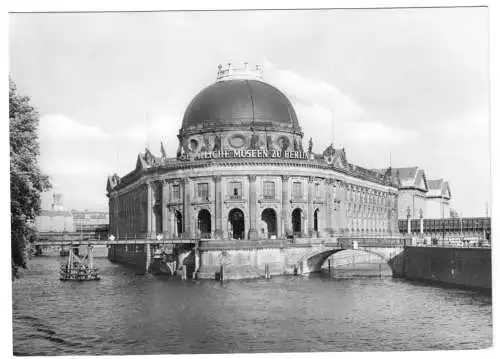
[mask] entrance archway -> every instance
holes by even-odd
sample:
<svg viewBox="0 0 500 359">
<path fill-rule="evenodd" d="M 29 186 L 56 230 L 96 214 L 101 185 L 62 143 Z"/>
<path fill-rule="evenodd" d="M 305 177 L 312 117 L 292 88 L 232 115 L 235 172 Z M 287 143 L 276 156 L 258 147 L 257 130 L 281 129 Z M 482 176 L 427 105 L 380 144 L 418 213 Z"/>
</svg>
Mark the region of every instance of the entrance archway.
<svg viewBox="0 0 500 359">
<path fill-rule="evenodd" d="M 302 231 L 302 211 L 300 208 L 296 208 L 292 213 L 292 223 L 293 233 L 297 235 L 300 235 Z"/>
<path fill-rule="evenodd" d="M 319 209 L 316 209 L 314 212 L 314 231 L 317 232 L 319 231 Z"/>
<path fill-rule="evenodd" d="M 211 232 L 211 216 L 210 212 L 206 209 L 201 209 L 198 213 L 198 232 L 200 237 L 203 238 L 210 238 Z"/>
<path fill-rule="evenodd" d="M 267 229 L 267 233 L 264 233 L 264 235 L 267 235 L 267 238 L 271 238 L 273 236 L 277 237 L 277 218 L 276 213 L 273 209 L 269 208 L 267 208 L 262 212 L 261 217 L 262 221 L 266 223 Z M 264 227 L 261 231 L 266 232 L 265 228 Z"/>
<path fill-rule="evenodd" d="M 182 215 L 180 211 L 176 210 L 175 212 L 175 216 L 177 229 L 177 236 L 180 236 L 183 232 L 183 220 Z"/>
<path fill-rule="evenodd" d="M 228 220 L 230 224 L 230 230 L 232 230 L 232 238 L 235 239 L 244 239 L 245 235 L 245 231 L 244 214 L 240 209 L 236 208 L 235 208 L 230 211 L 228 216 Z"/>
</svg>

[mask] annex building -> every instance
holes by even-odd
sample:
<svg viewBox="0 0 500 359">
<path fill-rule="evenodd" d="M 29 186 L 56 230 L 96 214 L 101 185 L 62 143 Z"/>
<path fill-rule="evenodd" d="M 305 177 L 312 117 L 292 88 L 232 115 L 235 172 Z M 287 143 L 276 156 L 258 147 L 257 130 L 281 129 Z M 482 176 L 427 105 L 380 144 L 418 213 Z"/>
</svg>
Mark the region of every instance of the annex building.
<svg viewBox="0 0 500 359">
<path fill-rule="evenodd" d="M 344 149 L 335 148 L 331 145 L 320 151 L 313 149 L 312 139 L 305 146 L 300 121 L 291 103 L 283 92 L 263 80 L 260 67 L 250 68 L 246 65 L 242 68 L 218 66 L 216 81 L 196 95 L 186 109 L 178 135 L 178 149 L 175 156 L 167 156 L 162 145 L 160 157 L 153 155 L 149 149 L 138 155 L 135 169 L 121 178 L 116 173 L 108 177 L 107 186 L 109 205 L 110 234 L 116 237 L 132 236 L 136 234 L 160 235 L 164 238 L 243 239 L 249 240 L 297 237 L 331 237 L 344 235 L 363 236 L 383 236 L 399 233 L 398 220 L 408 205 L 406 197 L 401 197 L 400 187 L 407 193 L 414 192 L 417 200 L 432 193 L 433 188 L 424 177 L 424 190 L 417 183 L 407 185 L 412 174 L 394 169 L 371 170 L 349 163 Z"/>
</svg>

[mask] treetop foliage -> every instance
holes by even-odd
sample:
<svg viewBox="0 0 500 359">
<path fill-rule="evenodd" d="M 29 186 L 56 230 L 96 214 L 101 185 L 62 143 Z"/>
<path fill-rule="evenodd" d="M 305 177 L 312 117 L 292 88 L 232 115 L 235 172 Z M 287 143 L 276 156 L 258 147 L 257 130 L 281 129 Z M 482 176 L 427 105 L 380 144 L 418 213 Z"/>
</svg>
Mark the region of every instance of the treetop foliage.
<svg viewBox="0 0 500 359">
<path fill-rule="evenodd" d="M 11 216 L 16 217 L 23 215 L 27 218 L 32 218 L 40 212 L 40 193 L 51 188 L 49 177 L 42 173 L 39 167 L 38 160 L 40 153 L 38 138 L 39 115 L 35 108 L 30 104 L 30 97 L 18 95 L 14 81 L 9 77 L 9 115 L 10 149 L 10 170 L 11 192 Z"/>
</svg>

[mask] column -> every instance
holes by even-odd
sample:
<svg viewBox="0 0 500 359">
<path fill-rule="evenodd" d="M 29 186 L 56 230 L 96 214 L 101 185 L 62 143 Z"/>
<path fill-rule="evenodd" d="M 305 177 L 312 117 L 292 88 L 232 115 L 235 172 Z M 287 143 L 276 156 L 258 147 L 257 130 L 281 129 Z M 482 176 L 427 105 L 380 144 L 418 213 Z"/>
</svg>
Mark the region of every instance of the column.
<svg viewBox="0 0 500 359">
<path fill-rule="evenodd" d="M 147 233 L 148 235 L 152 233 L 153 231 L 153 226 L 152 216 L 153 212 L 152 193 L 151 183 L 147 181 L 146 185 L 147 191 L 147 211 L 146 215 L 147 219 Z"/>
<path fill-rule="evenodd" d="M 162 199 L 161 203 L 162 209 L 162 227 L 163 237 L 165 238 L 169 238 L 170 236 L 170 220 L 169 222 L 170 212 L 167 206 L 168 204 L 169 186 L 168 182 L 165 179 L 162 183 Z"/>
<path fill-rule="evenodd" d="M 314 212 L 313 214 L 314 209 L 313 205 L 314 197 L 314 192 L 313 194 L 314 186 L 314 178 L 309 176 L 308 181 L 308 214 L 307 218 L 308 222 L 308 236 L 311 237 L 313 236 L 314 228 Z"/>
<path fill-rule="evenodd" d="M 151 183 L 151 200 L 150 198 L 151 204 L 151 228 L 150 232 L 153 237 L 156 237 L 157 216 L 156 200 L 156 196 L 158 195 L 158 187 L 156 182 Z"/>
<path fill-rule="evenodd" d="M 250 222 L 250 226 L 248 236 L 248 240 L 258 240 L 259 238 L 257 228 L 257 205 L 256 182 L 256 175 L 249 175 L 249 204 Z"/>
<path fill-rule="evenodd" d="M 329 179 L 325 179 L 325 195 L 326 199 L 325 214 L 325 232 L 330 236 L 332 236 L 333 229 L 332 228 L 332 218 L 333 212 L 332 208 L 334 204 L 333 202 L 334 200 L 333 194 L 332 192 L 333 180 Z"/>
<path fill-rule="evenodd" d="M 337 227 L 340 232 L 340 230 L 344 231 L 347 226 L 347 217 L 346 213 L 347 201 L 347 185 L 343 182 L 337 181 L 337 190 L 338 194 L 337 197 L 338 201 L 336 205 L 337 211 L 336 215 L 337 217 Z M 352 200 L 351 203 L 355 203 Z M 352 219 L 352 212 L 351 217 Z"/>
<path fill-rule="evenodd" d="M 411 234 L 411 216 L 410 211 L 408 208 L 407 221 L 407 233 L 410 234 Z"/>
<path fill-rule="evenodd" d="M 424 223 L 423 212 L 421 208 L 420 210 L 420 214 L 419 212 L 420 220 L 420 234 L 423 235 L 424 231 Z"/>
<path fill-rule="evenodd" d="M 289 189 L 289 176 L 283 175 L 282 178 L 282 216 L 281 221 L 283 228 L 282 232 L 285 238 L 287 234 L 291 233 L 290 222 L 290 212 Z"/>
<path fill-rule="evenodd" d="M 223 239 L 223 233 L 222 209 L 223 205 L 222 194 L 222 180 L 221 176 L 215 176 L 215 230 L 214 235 L 215 239 Z"/>
<path fill-rule="evenodd" d="M 191 220 L 190 189 L 190 184 L 191 182 L 189 178 L 185 178 L 182 183 L 183 183 L 183 220 L 183 224 L 184 228 L 183 233 L 183 237 L 193 237 L 191 231 Z"/>
</svg>

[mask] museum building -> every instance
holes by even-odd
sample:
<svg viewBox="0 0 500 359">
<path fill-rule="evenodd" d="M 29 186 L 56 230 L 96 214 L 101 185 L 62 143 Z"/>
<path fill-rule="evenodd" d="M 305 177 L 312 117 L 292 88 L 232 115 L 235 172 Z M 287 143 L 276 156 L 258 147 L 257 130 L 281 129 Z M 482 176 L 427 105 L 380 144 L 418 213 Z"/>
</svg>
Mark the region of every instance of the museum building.
<svg viewBox="0 0 500 359">
<path fill-rule="evenodd" d="M 153 155 L 149 149 L 138 155 L 135 169 L 121 178 L 116 173 L 108 177 L 107 190 L 109 205 L 110 235 L 120 238 L 142 234 L 164 238 L 235 239 L 258 240 L 296 237 L 385 236 L 398 233 L 398 180 L 393 170 L 371 170 L 348 163 L 345 149 L 334 148 L 332 144 L 320 152 L 314 151 L 312 139 L 303 147 L 303 133 L 294 108 L 284 93 L 263 80 L 261 67 L 251 68 L 246 65 L 240 68 L 218 66 L 216 81 L 196 95 L 186 109 L 178 136 L 179 145 L 175 156 L 167 157 L 162 143 L 160 156 Z"/>
</svg>

